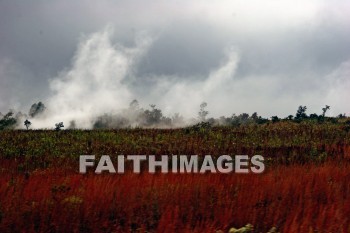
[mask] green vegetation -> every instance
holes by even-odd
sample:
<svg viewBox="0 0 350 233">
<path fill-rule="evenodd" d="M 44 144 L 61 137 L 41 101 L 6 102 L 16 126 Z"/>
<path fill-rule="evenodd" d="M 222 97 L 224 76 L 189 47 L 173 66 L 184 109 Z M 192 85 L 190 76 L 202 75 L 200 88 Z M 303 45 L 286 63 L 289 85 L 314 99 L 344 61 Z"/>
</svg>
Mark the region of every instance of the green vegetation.
<svg viewBox="0 0 350 233">
<path fill-rule="evenodd" d="M 267 163 L 282 164 L 303 164 L 309 162 L 323 162 L 329 159 L 335 160 L 344 158 L 350 141 L 350 132 L 349 127 L 346 123 L 340 124 L 335 124 L 328 122 L 321 124 L 316 124 L 309 122 L 303 122 L 299 123 L 282 121 L 277 123 L 247 125 L 238 127 L 212 127 L 207 123 L 201 123 L 194 126 L 182 129 L 139 129 L 97 130 L 62 130 L 58 131 L 44 130 L 32 130 L 0 131 L 0 158 L 12 159 L 16 158 L 22 161 L 21 166 L 28 168 L 59 166 L 64 162 L 68 164 L 73 160 L 73 167 L 76 168 L 79 155 L 85 154 L 106 155 L 132 154 L 177 155 L 183 154 L 190 155 L 201 155 L 210 154 L 214 156 L 225 154 L 233 155 L 242 154 L 254 155 L 259 154 L 265 156 Z"/>
</svg>

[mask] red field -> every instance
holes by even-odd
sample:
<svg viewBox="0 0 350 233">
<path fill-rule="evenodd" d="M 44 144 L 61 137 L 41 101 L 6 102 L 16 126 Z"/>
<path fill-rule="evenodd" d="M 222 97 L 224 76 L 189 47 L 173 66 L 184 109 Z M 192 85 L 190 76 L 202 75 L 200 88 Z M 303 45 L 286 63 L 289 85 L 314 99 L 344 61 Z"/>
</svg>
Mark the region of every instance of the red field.
<svg viewBox="0 0 350 233">
<path fill-rule="evenodd" d="M 147 173 L 116 175 L 82 175 L 57 171 L 34 171 L 28 179 L 21 175 L 14 176 L 3 174 L 0 179 L 0 192 L 2 216 L 0 232 L 134 232 L 214 232 L 219 229 L 226 230 L 233 226 L 242 226 L 249 222 L 262 232 L 267 232 L 272 226 L 276 226 L 283 232 L 334 232 L 350 232 L 350 181 L 349 164 L 343 165 L 328 163 L 319 166 L 312 165 L 272 168 L 262 175 L 249 174 L 245 175 L 182 175 L 164 174 L 152 175 Z"/>
<path fill-rule="evenodd" d="M 271 151 L 280 155 L 288 146 L 290 158 L 300 146 L 307 153 L 308 144 L 319 143 L 318 149 L 310 154 L 300 155 L 301 162 L 286 159 L 267 159 L 267 168 L 263 174 L 157 174 L 153 175 L 146 172 L 139 174 L 110 174 L 96 175 L 91 172 L 85 175 L 78 174 L 77 158 L 66 155 L 66 151 L 80 151 L 75 148 L 81 146 L 81 154 L 85 154 L 85 150 L 91 150 L 91 155 L 108 149 L 112 155 L 120 151 L 117 135 L 129 135 L 129 142 L 136 136 L 134 131 L 120 132 L 65 132 L 57 138 L 56 132 L 2 132 L 2 143 L 13 143 L 0 147 L 1 159 L 0 194 L 0 232 L 215 232 L 219 230 L 227 233 L 232 226 L 238 228 L 250 223 L 254 225 L 254 232 L 267 232 L 274 225 L 281 232 L 350 232 L 350 173 L 348 132 L 336 134 L 317 128 L 310 128 L 316 132 L 322 132 L 304 139 L 303 132 L 294 135 L 298 139 L 295 144 L 286 145 L 284 138 L 285 130 L 277 131 L 269 128 L 259 135 L 271 140 L 276 133 L 282 142 L 264 142 L 265 148 L 261 145 L 255 145 L 264 149 L 262 154 L 269 158 L 273 158 Z M 194 151 L 206 143 L 213 148 L 223 132 L 208 132 L 208 137 L 204 139 L 196 133 L 189 136 L 177 131 L 149 131 L 147 137 L 138 140 L 138 144 L 148 148 L 151 144 L 160 146 L 160 153 L 168 148 L 166 142 L 176 142 L 182 138 L 189 137 L 198 144 L 192 146 Z M 65 142 L 60 139 L 73 136 L 80 139 L 60 147 L 53 146 L 50 150 L 58 150 L 57 155 L 50 157 L 41 139 L 53 144 Z M 240 146 L 245 147 L 244 141 L 248 136 L 244 133 L 246 129 L 240 129 L 242 133 L 238 136 L 242 142 Z M 15 151 L 21 149 L 24 144 L 22 154 L 11 157 L 11 150 Z M 32 148 L 37 148 L 38 157 L 30 155 Z M 224 142 L 221 147 L 215 149 L 220 151 L 227 146 Z M 131 146 L 121 143 L 132 152 Z M 251 143 L 257 135 L 245 143 Z M 93 142 L 85 141 L 90 138 Z M 145 150 L 141 147 L 139 151 Z"/>
</svg>

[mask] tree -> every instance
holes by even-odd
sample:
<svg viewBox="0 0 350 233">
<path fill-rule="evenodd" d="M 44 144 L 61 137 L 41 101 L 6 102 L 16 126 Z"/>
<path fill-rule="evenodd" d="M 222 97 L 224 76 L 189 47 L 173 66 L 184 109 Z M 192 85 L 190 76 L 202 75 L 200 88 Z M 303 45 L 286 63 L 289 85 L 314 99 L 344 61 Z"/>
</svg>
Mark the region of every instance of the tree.
<svg viewBox="0 0 350 233">
<path fill-rule="evenodd" d="M 162 121 L 163 117 L 162 111 L 161 110 L 156 108 L 156 105 L 152 104 L 150 105 L 151 109 L 152 110 L 145 110 L 144 113 L 145 118 L 146 122 L 146 125 L 153 125 L 158 124 Z"/>
<path fill-rule="evenodd" d="M 118 128 L 122 128 L 128 126 L 130 123 L 128 119 L 121 115 L 114 115 L 105 113 L 105 114 L 98 117 L 94 123 L 93 126 L 94 129 L 99 129 Z"/>
<path fill-rule="evenodd" d="M 259 115 L 257 122 L 257 124 L 264 124 L 269 122 L 269 120 L 260 116 Z"/>
<path fill-rule="evenodd" d="M 209 112 L 204 109 L 207 107 L 207 103 L 206 102 L 202 102 L 200 105 L 200 111 L 198 113 L 199 120 L 203 122 L 206 120 L 206 116 L 207 116 Z"/>
<path fill-rule="evenodd" d="M 249 118 L 249 114 L 247 113 L 243 113 L 238 116 L 240 119 L 242 123 L 246 123 L 247 122 Z"/>
<path fill-rule="evenodd" d="M 55 130 L 57 131 L 62 130 L 60 129 L 64 127 L 63 122 L 59 122 L 61 123 L 56 123 L 55 126 Z"/>
<path fill-rule="evenodd" d="M 307 118 L 306 112 L 307 108 L 306 106 L 299 106 L 298 111 L 297 109 L 296 117 L 294 117 L 298 120 L 304 119 Z"/>
<path fill-rule="evenodd" d="M 1 130 L 9 128 L 14 128 L 15 124 L 16 126 L 17 121 L 13 116 L 13 111 L 9 111 L 6 115 L 4 115 L 2 119 L 0 121 L 0 130 Z"/>
<path fill-rule="evenodd" d="M 327 105 L 323 108 L 322 109 L 323 113 L 322 114 L 323 117 L 325 117 L 325 115 L 328 109 L 329 111 L 330 107 L 330 106 Z"/>
<path fill-rule="evenodd" d="M 289 120 L 293 120 L 294 116 L 292 115 L 290 115 L 286 118 Z"/>
<path fill-rule="evenodd" d="M 29 111 L 29 116 L 33 118 L 41 114 L 45 111 L 46 107 L 45 106 L 42 102 L 37 102 L 39 103 L 34 103 L 31 107 Z"/>
<path fill-rule="evenodd" d="M 319 115 L 318 115 L 315 113 L 311 114 L 310 114 L 309 118 L 314 120 L 318 120 L 319 119 Z"/>
<path fill-rule="evenodd" d="M 26 125 L 27 130 L 28 130 L 31 124 L 32 124 L 27 118 L 24 122 L 25 127 Z"/>
<path fill-rule="evenodd" d="M 272 116 L 271 118 L 273 123 L 279 122 L 280 120 L 278 116 Z"/>
<path fill-rule="evenodd" d="M 255 112 L 251 115 L 251 119 L 255 122 L 256 122 L 259 116 L 258 116 L 257 112 Z"/>
</svg>

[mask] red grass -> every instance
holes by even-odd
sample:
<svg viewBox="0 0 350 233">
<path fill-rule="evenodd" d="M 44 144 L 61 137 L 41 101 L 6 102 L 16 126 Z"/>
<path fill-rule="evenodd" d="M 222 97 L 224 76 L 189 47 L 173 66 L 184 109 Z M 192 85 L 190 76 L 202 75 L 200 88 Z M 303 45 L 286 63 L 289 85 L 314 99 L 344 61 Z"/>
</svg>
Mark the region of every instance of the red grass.
<svg viewBox="0 0 350 233">
<path fill-rule="evenodd" d="M 198 175 L 153 174 L 143 173 L 139 175 L 129 173 L 122 175 L 80 175 L 73 172 L 66 173 L 55 169 L 36 171 L 27 178 L 20 174 L 0 174 L 0 209 L 1 213 L 0 232 L 129 232 L 133 230 L 157 232 L 214 232 L 219 229 L 226 231 L 233 226 L 242 226 L 250 222 L 255 226 L 256 232 L 265 232 L 274 225 L 284 232 L 350 232 L 350 165 L 328 162 L 322 165 L 307 165 L 281 166 L 270 168 L 262 175 L 253 174 L 243 175 L 232 174 L 228 175 L 216 174 Z"/>
</svg>

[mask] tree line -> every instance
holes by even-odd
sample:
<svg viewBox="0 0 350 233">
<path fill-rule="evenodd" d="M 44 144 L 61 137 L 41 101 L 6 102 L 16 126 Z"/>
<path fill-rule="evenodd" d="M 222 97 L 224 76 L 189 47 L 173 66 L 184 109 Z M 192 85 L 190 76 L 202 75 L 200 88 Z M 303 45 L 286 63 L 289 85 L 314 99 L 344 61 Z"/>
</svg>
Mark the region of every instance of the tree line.
<svg viewBox="0 0 350 233">
<path fill-rule="evenodd" d="M 299 106 L 295 114 L 282 118 L 275 116 L 268 118 L 260 117 L 255 111 L 253 114 L 243 113 L 238 115 L 234 114 L 228 117 L 222 116 L 218 118 L 208 118 L 209 111 L 207 109 L 208 104 L 204 102 L 200 104 L 197 117 L 186 121 L 178 112 L 171 117 L 165 116 L 162 111 L 153 104 L 147 109 L 142 108 L 137 100 L 133 100 L 125 110 L 117 114 L 109 113 L 105 113 L 97 117 L 93 123 L 93 129 L 106 129 L 115 128 L 138 127 L 155 128 L 153 127 L 169 128 L 173 128 L 191 126 L 200 127 L 223 126 L 237 126 L 253 124 L 262 124 L 275 123 L 283 121 L 288 121 L 298 123 L 304 122 L 325 123 L 323 122 L 338 123 L 343 123 L 350 124 L 350 121 L 345 114 L 341 114 L 335 117 L 326 117 L 327 112 L 331 107 L 327 105 L 321 109 L 321 114 L 314 113 L 307 115 L 307 106 Z M 29 130 L 32 126 L 32 122 L 29 120 L 46 116 L 43 116 L 47 109 L 43 102 L 33 103 L 29 110 L 27 115 L 20 112 L 16 113 L 12 110 L 4 115 L 0 113 L 0 130 L 18 128 L 22 123 Z M 54 125 L 54 130 L 60 130 L 65 127 L 63 122 L 59 122 Z M 76 121 L 68 122 L 68 129 L 72 129 L 76 128 Z"/>
</svg>

